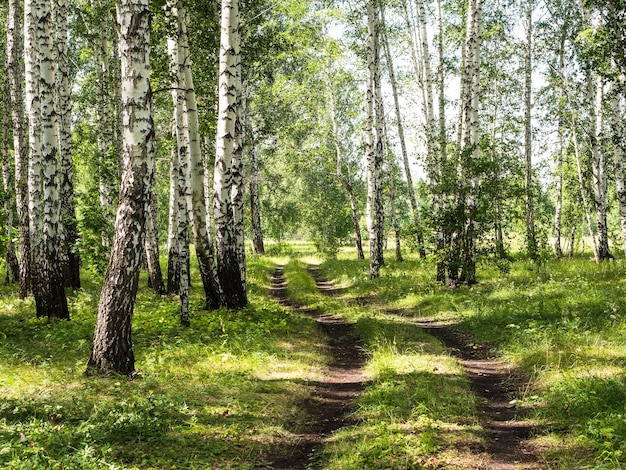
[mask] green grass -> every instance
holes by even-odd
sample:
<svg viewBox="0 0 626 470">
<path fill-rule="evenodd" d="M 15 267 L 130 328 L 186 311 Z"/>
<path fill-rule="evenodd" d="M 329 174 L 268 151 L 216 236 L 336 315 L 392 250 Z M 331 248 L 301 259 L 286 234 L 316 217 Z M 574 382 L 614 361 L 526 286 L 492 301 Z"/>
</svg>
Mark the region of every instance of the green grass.
<svg viewBox="0 0 626 470">
<path fill-rule="evenodd" d="M 336 260 L 317 259 L 310 244 L 272 246 L 272 256 L 248 258 L 250 306 L 240 312 L 204 311 L 200 280 L 194 267 L 191 297 L 192 327 L 185 329 L 178 325 L 178 298 L 153 295 L 142 276 L 133 325 L 133 336 L 139 376 L 133 381 L 120 377 L 99 378 L 84 375 L 95 322 L 101 279 L 85 272 L 82 291 L 70 294 L 71 322 L 35 319 L 33 299 L 19 300 L 16 286 L 0 286 L 0 466 L 11 469 L 202 469 L 246 469 L 269 464 L 270 456 L 294 443 L 306 420 L 298 404 L 311 392 L 305 382 L 318 379 L 329 359 L 325 354 L 324 340 L 312 320 L 279 306 L 266 292 L 274 265 L 285 264 L 290 299 L 354 322 L 367 358 L 365 369 L 368 385 L 354 408 L 355 425 L 340 430 L 325 446 L 318 460 L 324 469 L 395 468 L 468 468 L 471 451 L 486 441 L 477 404 L 459 365 L 438 342 L 411 323 L 411 316 L 456 321 L 458 329 L 478 343 L 492 345 L 498 355 L 517 366 L 529 381 L 518 401 L 539 425 L 533 443 L 546 469 L 622 468 L 626 463 L 626 264 L 621 260 L 597 266 L 587 259 L 548 260 L 538 266 L 520 259 L 503 266 L 483 261 L 479 267 L 479 285 L 451 290 L 434 282 L 434 262 L 407 255 L 405 263 L 395 263 L 390 252 L 379 279 L 368 280 L 368 262 L 356 260 L 353 250 L 341 250 Z M 318 263 L 323 274 L 345 289 L 330 298 L 319 293 L 305 266 Z"/>
<path fill-rule="evenodd" d="M 479 268 L 479 284 L 471 288 L 463 287 L 451 290 L 434 282 L 435 268 L 431 260 L 420 260 L 411 255 L 405 263 L 395 263 L 389 254 L 380 279 L 369 281 L 366 263 L 355 261 L 351 253 L 344 253 L 336 260 L 325 261 L 320 267 L 326 276 L 350 287 L 344 298 L 358 303 L 367 298 L 373 309 L 400 312 L 404 315 L 456 321 L 458 329 L 474 338 L 475 343 L 492 345 L 501 357 L 517 366 L 529 381 L 524 394 L 519 397 L 520 404 L 531 408 L 531 418 L 539 422 L 538 433 L 533 442 L 548 468 L 622 468 L 626 462 L 626 264 L 621 260 L 597 266 L 587 258 L 545 261 L 540 265 L 520 260 L 510 263 L 504 271 L 494 264 L 483 262 Z"/>
<path fill-rule="evenodd" d="M 178 326 L 177 299 L 156 296 L 143 287 L 138 296 L 133 326 L 133 337 L 139 377 L 131 381 L 121 377 L 100 378 L 84 376 L 97 310 L 98 284 L 87 280 L 85 289 L 70 296 L 71 322 L 50 322 L 34 318 L 32 300 L 18 301 L 16 294 L 7 292 L 0 302 L 0 467 L 18 469 L 65 468 L 73 469 L 134 468 L 249 468 L 267 461 L 267 455 L 294 439 L 294 433 L 300 429 L 303 417 L 296 403 L 309 393 L 303 382 L 316 377 L 325 360 L 318 341 L 319 335 L 311 321 L 292 314 L 276 304 L 267 294 L 270 272 L 274 264 L 271 259 L 253 258 L 249 260 L 250 306 L 237 314 L 224 310 L 207 312 L 200 309 L 203 303 L 196 277 L 191 299 L 193 315 L 191 329 Z"/>
</svg>

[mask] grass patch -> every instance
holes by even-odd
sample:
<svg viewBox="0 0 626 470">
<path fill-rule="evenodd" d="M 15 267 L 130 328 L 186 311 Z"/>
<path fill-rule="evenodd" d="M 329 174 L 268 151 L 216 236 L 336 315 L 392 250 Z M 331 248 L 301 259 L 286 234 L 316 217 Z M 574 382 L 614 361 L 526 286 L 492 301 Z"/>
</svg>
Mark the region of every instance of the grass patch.
<svg viewBox="0 0 626 470">
<path fill-rule="evenodd" d="M 280 307 L 267 293 L 274 265 L 285 265 L 289 297 L 294 301 L 354 322 L 367 358 L 365 370 L 368 383 L 354 410 L 356 425 L 340 430 L 326 445 L 319 459 L 325 469 L 396 468 L 466 468 L 467 457 L 485 442 L 477 404 L 456 359 L 450 357 L 438 342 L 411 323 L 412 316 L 454 321 L 461 332 L 481 344 L 490 344 L 499 356 L 515 364 L 531 381 L 519 400 L 540 425 L 532 443 L 547 468 L 622 468 L 626 461 L 626 263 L 617 261 L 596 266 L 587 259 L 545 261 L 539 265 L 516 259 L 503 267 L 486 261 L 479 266 L 479 285 L 451 290 L 434 282 L 434 262 L 407 254 L 405 263 L 395 263 L 390 252 L 379 279 L 368 280 L 368 262 L 356 260 L 353 250 L 340 250 L 335 260 L 317 259 L 310 244 L 273 246 L 272 256 L 248 258 L 250 306 L 240 312 L 202 310 L 204 303 L 196 265 L 192 269 L 193 286 L 191 291 L 192 327 L 185 329 L 178 325 L 178 299 L 151 294 L 142 275 L 132 331 L 139 375 L 133 382 L 120 377 L 98 378 L 84 376 L 95 322 L 101 279 L 84 272 L 83 289 L 69 295 L 71 322 L 35 319 L 33 299 L 20 300 L 16 286 L 0 286 L 0 466 L 11 469 L 124 469 L 181 468 L 246 469 L 270 464 L 270 456 L 294 444 L 306 418 L 298 404 L 309 392 L 306 382 L 318 379 L 327 361 L 322 336 L 311 319 Z M 316 263 L 325 278 L 334 280 L 339 290 L 333 297 L 320 294 L 305 267 Z"/>
</svg>

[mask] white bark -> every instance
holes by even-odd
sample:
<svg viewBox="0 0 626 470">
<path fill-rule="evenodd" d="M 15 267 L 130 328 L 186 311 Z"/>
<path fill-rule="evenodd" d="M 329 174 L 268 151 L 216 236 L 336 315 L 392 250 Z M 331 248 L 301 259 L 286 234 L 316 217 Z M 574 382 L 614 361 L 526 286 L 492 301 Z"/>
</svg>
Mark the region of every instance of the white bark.
<svg viewBox="0 0 626 470">
<path fill-rule="evenodd" d="M 103 223 L 102 230 L 102 245 L 107 251 L 111 249 L 113 226 L 115 214 L 115 199 L 119 188 L 118 167 L 115 157 L 117 153 L 114 130 L 117 126 L 113 110 L 110 76 L 111 68 L 109 59 L 110 49 L 108 34 L 108 28 L 97 25 L 94 31 L 95 40 L 93 47 L 97 94 L 96 103 L 97 126 L 98 170 L 99 198 Z M 93 11 L 102 12 L 103 8 L 103 0 L 91 0 Z M 108 18 L 96 18 L 96 21 L 101 20 L 107 24 Z"/>
<path fill-rule="evenodd" d="M 74 199 L 73 165 L 72 154 L 72 116 L 71 89 L 69 77 L 68 38 L 68 14 L 66 0 L 57 0 L 55 4 L 55 21 L 57 29 L 57 41 L 58 71 L 57 82 L 59 115 L 58 126 L 61 178 L 60 184 L 61 194 L 61 217 L 63 228 L 62 232 L 64 245 L 60 255 L 63 262 L 63 272 L 65 285 L 76 289 L 80 289 L 80 259 L 75 245 L 78 237 Z"/>
<path fill-rule="evenodd" d="M 174 113 L 176 134 L 178 165 L 175 172 L 177 197 L 176 202 L 177 222 L 174 229 L 176 236 L 176 242 L 178 249 L 178 268 L 180 277 L 178 289 L 180 304 L 180 322 L 182 326 L 190 326 L 189 293 L 189 215 L 188 197 L 190 193 L 189 152 L 189 137 L 187 115 L 184 109 L 185 104 L 184 93 L 185 86 L 183 73 L 182 58 L 179 51 L 177 39 L 168 38 L 167 42 L 170 59 L 170 73 L 173 78 L 172 85 L 172 97 L 174 105 Z M 171 10 L 175 24 L 178 24 L 178 12 L 175 6 Z"/>
<path fill-rule="evenodd" d="M 480 100 L 480 55 L 482 0 L 471 0 L 468 7 L 467 22 L 467 31 L 464 49 L 465 60 L 462 78 L 462 88 L 464 92 L 461 102 L 461 120 L 462 126 L 460 135 L 462 147 L 461 164 L 463 176 L 469 180 L 465 204 L 466 211 L 465 216 L 466 220 L 463 232 L 463 255 L 462 264 L 463 268 L 461 279 L 470 284 L 476 283 L 476 246 L 475 223 L 477 204 L 478 177 L 474 174 L 467 172 L 467 168 L 473 166 L 468 162 L 480 158 L 478 109 Z"/>
<path fill-rule="evenodd" d="M 607 187 L 606 156 L 601 144 L 603 129 L 603 113 L 602 109 L 604 96 L 602 79 L 598 77 L 594 80 L 589 76 L 587 82 L 587 96 L 590 106 L 590 144 L 592 160 L 591 164 L 593 179 L 594 202 L 596 213 L 596 218 L 598 233 L 598 256 L 600 260 L 604 260 L 613 258 L 609 248 L 607 217 L 607 207 L 606 203 Z"/>
<path fill-rule="evenodd" d="M 398 87 L 389 44 L 385 22 L 384 11 L 381 11 L 381 35 L 386 61 L 394 102 L 394 106 L 397 128 L 404 168 L 404 172 L 407 183 L 409 199 L 413 215 L 413 221 L 415 226 L 419 253 L 422 258 L 426 256 L 422 228 L 420 211 L 415 193 L 412 175 L 409 161 L 399 100 Z"/>
<path fill-rule="evenodd" d="M 224 304 L 223 292 L 219 283 L 215 261 L 214 243 L 212 231 L 207 228 L 208 209 L 212 206 L 206 204 L 205 173 L 205 164 L 202 154 L 196 96 L 191 68 L 191 60 L 188 41 L 187 26 L 189 22 L 188 11 L 183 0 L 178 0 L 177 4 L 178 14 L 178 49 L 184 85 L 185 109 L 187 117 L 187 125 L 189 149 L 189 163 L 191 175 L 191 216 L 194 245 L 204 288 L 207 308 L 214 309 Z"/>
<path fill-rule="evenodd" d="M 617 197 L 619 205 L 620 224 L 622 237 L 622 241 L 625 255 L 626 257 L 626 195 L 624 159 L 624 141 L 626 134 L 624 131 L 624 119 L 620 97 L 616 92 L 612 97 L 611 106 L 611 123 L 612 135 L 611 135 L 614 164 Z"/>
<path fill-rule="evenodd" d="M 532 38 L 532 33 L 533 29 L 532 22 L 533 0 L 526 0 L 526 42 L 525 65 L 525 87 L 524 108 L 525 136 L 524 140 L 525 150 L 525 174 L 526 230 L 526 237 L 527 251 L 530 258 L 534 260 L 538 259 L 538 249 L 535 234 L 534 205 L 533 192 L 532 163 L 532 114 L 532 47 L 533 43 Z"/>
<path fill-rule="evenodd" d="M 224 293 L 227 306 L 234 308 L 241 308 L 247 304 L 247 300 L 241 272 L 235 227 L 236 223 L 231 192 L 233 187 L 233 157 L 237 150 L 238 140 L 236 123 L 238 108 L 237 100 L 241 98 L 240 87 L 240 73 L 239 30 L 240 24 L 239 19 L 238 0 L 223 0 L 221 11 L 221 27 L 219 65 L 218 118 L 217 126 L 214 183 L 216 240 L 217 244 L 218 277 Z"/>
<path fill-rule="evenodd" d="M 28 189 L 28 152 L 26 136 L 26 128 L 22 82 L 24 77 L 21 63 L 23 48 L 21 29 L 22 12 L 20 0 L 8 0 L 6 51 L 6 64 L 5 75 L 9 90 L 13 137 L 13 146 L 15 166 L 15 191 L 18 221 L 19 239 L 19 249 L 18 260 L 20 272 L 20 297 L 25 299 L 31 287 L 30 262 L 30 245 Z"/>
<path fill-rule="evenodd" d="M 374 0 L 366 0 L 368 23 L 367 61 L 368 65 L 366 99 L 366 125 L 365 134 L 366 152 L 368 164 L 368 199 L 369 213 L 367 214 L 370 243 L 370 278 L 376 278 L 380 276 L 380 269 L 384 263 L 383 253 L 384 231 L 382 187 L 383 173 L 383 140 L 382 122 L 383 116 L 380 83 L 379 24 L 377 7 Z"/>
<path fill-rule="evenodd" d="M 145 225 L 145 216 L 150 196 L 150 182 L 154 172 L 154 126 L 152 116 L 150 81 L 150 13 L 148 0 L 117 0 L 117 13 L 120 41 L 122 92 L 122 151 L 123 173 L 117 212 L 114 237 L 109 266 L 105 275 L 98 311 L 91 356 L 87 368 L 102 372 L 113 371 L 129 375 L 134 373 L 134 357 L 132 349 L 131 324 L 144 245 Z"/>
</svg>

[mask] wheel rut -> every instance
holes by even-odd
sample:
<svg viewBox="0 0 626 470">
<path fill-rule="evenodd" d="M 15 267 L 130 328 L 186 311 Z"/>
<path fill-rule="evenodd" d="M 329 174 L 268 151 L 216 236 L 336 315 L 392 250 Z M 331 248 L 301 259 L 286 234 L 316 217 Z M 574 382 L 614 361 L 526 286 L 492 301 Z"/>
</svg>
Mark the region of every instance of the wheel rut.
<svg viewBox="0 0 626 470">
<path fill-rule="evenodd" d="M 297 443 L 290 448 L 275 452 L 278 456 L 272 460 L 271 468 L 283 470 L 299 470 L 319 468 L 319 454 L 324 444 L 338 430 L 356 423 L 351 415 L 353 402 L 361 393 L 364 387 L 363 365 L 365 361 L 360 343 L 355 333 L 353 325 L 336 316 L 322 313 L 313 309 L 291 303 L 287 300 L 286 291 L 287 282 L 284 275 L 283 267 L 279 266 L 275 270 L 272 277 L 270 290 L 280 303 L 314 319 L 328 338 L 328 351 L 332 359 L 321 380 L 306 383 L 311 387 L 310 397 L 299 405 L 306 411 L 306 430 L 297 434 Z M 313 275 L 319 290 L 326 293 L 332 292 L 331 285 Z M 309 268 L 311 275 L 316 274 Z"/>
<path fill-rule="evenodd" d="M 533 453 L 528 442 L 535 429 L 534 423 L 524 420 L 524 411 L 515 407 L 512 401 L 523 389 L 525 382 L 508 364 L 491 358 L 489 347 L 472 345 L 462 334 L 455 331 L 452 324 L 425 319 L 412 319 L 411 321 L 423 330 L 441 341 L 453 356 L 457 357 L 471 383 L 472 388 L 482 405 L 483 417 L 483 426 L 489 433 L 489 439 L 485 450 L 488 456 L 479 468 L 491 470 L 538 470 L 544 468 Z"/>
</svg>

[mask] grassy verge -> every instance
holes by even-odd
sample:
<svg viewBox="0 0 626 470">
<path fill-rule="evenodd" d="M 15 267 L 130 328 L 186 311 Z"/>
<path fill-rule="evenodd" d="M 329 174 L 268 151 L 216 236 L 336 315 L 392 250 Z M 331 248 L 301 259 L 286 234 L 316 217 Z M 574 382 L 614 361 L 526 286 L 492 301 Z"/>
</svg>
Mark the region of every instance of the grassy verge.
<svg viewBox="0 0 626 470">
<path fill-rule="evenodd" d="M 15 292 L 5 292 L 0 299 L 0 467 L 18 469 L 65 468 L 69 469 L 228 468 L 244 469 L 265 463 L 268 456 L 293 438 L 293 431 L 301 427 L 302 415 L 296 404 L 307 392 L 302 381 L 314 378 L 324 359 L 318 345 L 318 334 L 311 321 L 292 314 L 277 305 L 266 293 L 274 260 L 253 258 L 249 262 L 250 306 L 238 314 L 223 310 L 208 312 L 201 310 L 200 282 L 196 276 L 191 302 L 194 314 L 191 328 L 184 329 L 178 326 L 176 298 L 157 297 L 144 288 L 139 291 L 134 321 L 134 341 L 139 377 L 131 382 L 122 377 L 96 378 L 83 376 L 93 332 L 99 292 L 96 281 L 86 280 L 84 289 L 70 297 L 72 318 L 71 322 L 50 322 L 33 318 L 34 305 L 31 300 L 20 301 Z"/>
<path fill-rule="evenodd" d="M 411 257 L 404 263 L 387 262 L 380 279 L 369 281 L 365 264 L 352 260 L 352 253 L 342 253 L 338 260 L 325 261 L 320 267 L 326 275 L 351 288 L 346 296 L 355 303 L 367 301 L 382 308 L 401 311 L 405 314 L 457 321 L 459 330 L 472 335 L 477 343 L 493 345 L 499 355 L 518 366 L 530 379 L 526 393 L 519 398 L 520 404 L 533 408 L 533 417 L 539 422 L 539 432 L 533 443 L 549 468 L 621 468 L 626 462 L 626 267 L 622 260 L 597 266 L 587 258 L 560 261 L 548 260 L 539 265 L 522 261 L 513 262 L 504 267 L 485 263 L 479 269 L 479 284 L 471 288 L 462 287 L 452 291 L 434 282 L 435 267 L 432 263 Z"/>
</svg>

